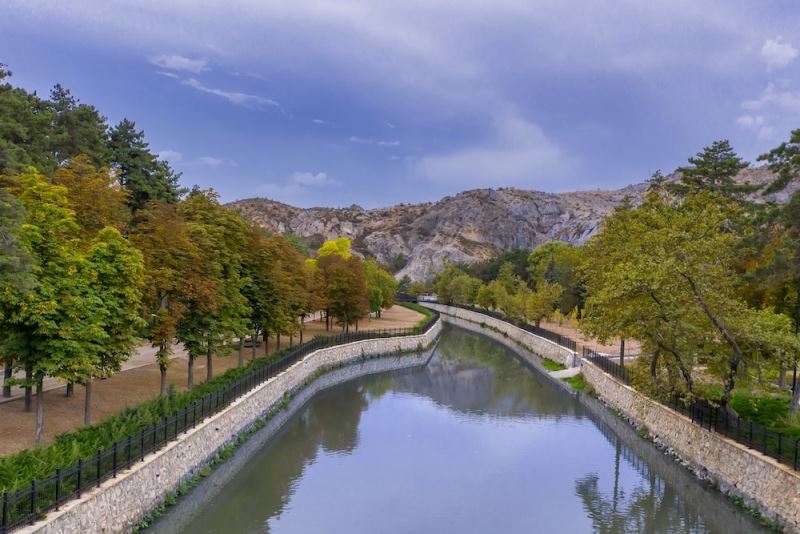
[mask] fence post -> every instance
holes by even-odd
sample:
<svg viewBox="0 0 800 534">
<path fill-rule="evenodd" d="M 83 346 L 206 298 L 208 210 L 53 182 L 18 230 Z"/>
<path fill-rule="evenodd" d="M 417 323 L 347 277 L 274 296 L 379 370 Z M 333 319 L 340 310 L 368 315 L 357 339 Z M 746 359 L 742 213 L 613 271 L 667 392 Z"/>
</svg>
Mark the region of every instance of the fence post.
<svg viewBox="0 0 800 534">
<path fill-rule="evenodd" d="M 4 534 L 7 528 L 8 522 L 8 493 L 5 489 L 3 492 L 2 505 L 2 527 Z"/>
<path fill-rule="evenodd" d="M 783 438 L 782 433 L 778 432 L 778 449 L 777 458 L 780 462 L 781 459 L 782 451 L 782 440 Z"/>
<path fill-rule="evenodd" d="M 34 518 L 36 501 L 36 481 L 34 477 L 31 482 L 31 486 L 30 513 L 32 517 L 30 518 L 31 524 L 34 522 Z"/>
<path fill-rule="evenodd" d="M 96 486 L 98 487 L 100 486 L 101 464 L 101 451 L 99 448 L 96 453 Z"/>
<path fill-rule="evenodd" d="M 78 462 L 77 483 L 77 495 L 79 499 L 81 495 L 81 488 L 83 463 L 83 459 L 79 458 Z"/>
<path fill-rule="evenodd" d="M 800 449 L 800 438 L 799 438 L 795 440 L 794 455 L 794 464 L 793 466 L 795 470 L 798 470 L 798 449 Z"/>
<path fill-rule="evenodd" d="M 144 434 L 145 432 L 144 427 L 140 432 L 140 454 L 141 456 L 140 461 L 143 461 L 145 454 L 145 441 Z"/>
<path fill-rule="evenodd" d="M 58 510 L 59 505 L 60 501 L 61 485 L 61 467 L 56 468 L 56 479 L 55 496 L 55 500 L 56 510 Z"/>
<path fill-rule="evenodd" d="M 132 440 L 132 436 L 128 434 L 127 443 L 127 456 L 126 467 L 130 466 L 131 462 L 131 458 L 132 446 L 131 447 Z"/>
<path fill-rule="evenodd" d="M 113 447 L 112 470 L 112 478 L 116 478 L 117 474 L 117 470 L 118 448 L 118 442 L 114 440 Z"/>
</svg>

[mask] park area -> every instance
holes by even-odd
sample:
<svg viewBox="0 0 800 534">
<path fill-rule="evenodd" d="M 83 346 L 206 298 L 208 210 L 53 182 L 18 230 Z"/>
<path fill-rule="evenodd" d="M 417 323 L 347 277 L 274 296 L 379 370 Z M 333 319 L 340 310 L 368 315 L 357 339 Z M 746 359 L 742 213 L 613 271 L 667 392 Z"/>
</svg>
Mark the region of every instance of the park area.
<svg viewBox="0 0 800 534">
<path fill-rule="evenodd" d="M 159 394 L 160 372 L 150 347 L 144 344 L 128 362 L 127 369 L 105 380 L 96 380 L 93 387 L 92 408 L 96 424 L 128 407 L 134 406 Z M 44 431 L 44 440 L 47 444 L 60 434 L 83 427 L 84 403 L 83 387 L 77 386 L 72 397 L 66 397 L 66 385 L 54 380 L 46 383 L 44 399 L 46 417 Z M 14 388 L 12 398 L 0 403 L 0 457 L 35 446 L 35 410 L 25 413 L 22 389 Z M 379 319 L 373 317 L 360 321 L 359 330 L 384 330 L 414 327 L 424 316 L 409 308 L 396 305 L 382 312 Z M 177 391 L 187 390 L 187 356 L 180 346 L 176 346 L 167 375 L 168 381 Z M 316 314 L 315 319 L 304 321 L 304 341 L 319 335 L 335 335 L 341 332 L 340 328 L 334 327 L 326 331 L 325 320 Z M 214 357 L 213 363 L 214 375 L 218 376 L 227 370 L 238 366 L 238 354 L 236 350 L 223 357 Z M 197 358 L 195 362 L 195 384 L 202 383 L 206 378 L 206 358 Z M 268 355 L 278 350 L 277 340 L 274 336 L 269 338 Z M 256 350 L 256 356 L 265 357 L 265 346 L 262 340 Z M 284 335 L 281 339 L 281 348 L 289 347 L 290 339 Z M 246 361 L 252 358 L 252 348 L 246 346 L 244 353 Z M 300 340 L 296 337 L 290 341 L 296 345 Z"/>
</svg>

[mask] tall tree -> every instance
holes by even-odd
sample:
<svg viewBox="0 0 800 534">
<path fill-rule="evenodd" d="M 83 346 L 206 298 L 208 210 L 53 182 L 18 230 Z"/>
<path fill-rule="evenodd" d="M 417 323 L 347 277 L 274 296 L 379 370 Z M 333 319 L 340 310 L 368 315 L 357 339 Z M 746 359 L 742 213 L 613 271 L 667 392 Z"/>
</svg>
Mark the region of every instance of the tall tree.
<svg viewBox="0 0 800 534">
<path fill-rule="evenodd" d="M 750 165 L 738 156 L 730 145 L 729 140 L 719 140 L 706 147 L 694 157 L 689 158 L 689 166 L 679 168 L 681 175 L 681 181 L 671 186 L 672 191 L 683 195 L 690 193 L 711 192 L 726 196 L 739 196 L 757 190 L 758 186 L 749 183 L 741 184 L 736 182 L 735 178 L 741 170 L 746 168 Z"/>
<path fill-rule="evenodd" d="M 326 296 L 331 316 L 337 320 L 344 330 L 349 331 L 349 327 L 368 315 L 369 309 L 369 296 L 367 291 L 366 276 L 362 262 L 356 256 L 345 259 L 335 253 L 321 258 L 318 263 L 320 269 L 324 274 Z"/>
<path fill-rule="evenodd" d="M 136 249 L 114 228 L 106 227 L 100 231 L 92 241 L 87 254 L 88 283 L 85 290 L 94 302 L 92 316 L 96 319 L 98 328 L 105 335 L 95 340 L 96 352 L 94 365 L 84 379 L 85 393 L 84 424 L 91 425 L 92 383 L 93 378 L 106 378 L 121 370 L 121 364 L 130 357 L 136 346 L 144 322 L 140 317 L 141 293 L 144 266 L 141 253 Z"/>
<path fill-rule="evenodd" d="M 160 389 L 162 396 L 168 392 L 167 373 L 177 335 L 177 329 L 186 309 L 185 302 L 203 298 L 209 290 L 202 270 L 203 260 L 189 224 L 178 214 L 176 205 L 153 202 L 137 214 L 138 221 L 131 236 L 132 241 L 143 254 L 145 267 L 145 278 L 142 309 L 146 323 L 145 336 L 156 349 L 156 358 L 160 371 Z"/>
<path fill-rule="evenodd" d="M 166 161 L 160 160 L 150 150 L 143 131 L 136 130 L 135 123 L 126 118 L 111 129 L 109 142 L 112 164 L 116 171 L 118 182 L 129 192 L 129 204 L 134 211 L 141 209 L 150 201 L 175 203 L 185 191 L 179 186 L 180 173 L 174 172 Z"/>
<path fill-rule="evenodd" d="M 92 105 L 82 104 L 71 95 L 70 91 L 58 84 L 50 92 L 50 107 L 52 111 L 52 126 L 51 149 L 57 163 L 62 163 L 69 159 L 82 154 L 87 156 L 97 168 L 109 164 L 108 131 L 106 120 Z"/>
<path fill-rule="evenodd" d="M 16 368 L 26 371 L 25 386 L 36 386 L 36 442 L 41 443 L 44 425 L 43 379 L 48 376 L 61 378 L 69 382 L 80 382 L 92 369 L 95 343 L 105 335 L 92 318 L 97 301 L 86 296 L 86 289 L 88 285 L 86 259 L 82 256 L 76 237 L 78 227 L 72 211 L 68 206 L 65 188 L 51 184 L 34 170 L 21 174 L 19 198 L 25 209 L 25 224 L 21 227 L 20 242 L 33 258 L 32 274 L 36 282 L 32 287 L 0 295 L 4 311 L 3 330 L 8 336 L 2 347 L 4 358 L 13 357 Z"/>
</svg>

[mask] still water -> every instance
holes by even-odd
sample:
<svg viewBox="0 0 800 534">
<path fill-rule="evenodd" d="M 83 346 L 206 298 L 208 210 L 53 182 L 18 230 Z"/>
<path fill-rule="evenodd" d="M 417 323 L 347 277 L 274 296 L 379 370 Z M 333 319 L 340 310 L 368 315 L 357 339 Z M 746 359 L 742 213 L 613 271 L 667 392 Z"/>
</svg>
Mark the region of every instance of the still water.
<svg viewBox="0 0 800 534">
<path fill-rule="evenodd" d="M 180 504 L 152 529 L 158 532 L 215 533 L 478 533 L 757 532 L 761 528 L 716 493 L 706 489 L 678 465 L 632 433 L 615 434 L 613 416 L 585 408 L 582 403 L 527 366 L 503 345 L 468 331 L 447 326 L 436 350 L 425 367 L 356 379 L 315 395 L 279 432 L 249 458 L 233 477 L 223 482 L 206 503 Z"/>
</svg>

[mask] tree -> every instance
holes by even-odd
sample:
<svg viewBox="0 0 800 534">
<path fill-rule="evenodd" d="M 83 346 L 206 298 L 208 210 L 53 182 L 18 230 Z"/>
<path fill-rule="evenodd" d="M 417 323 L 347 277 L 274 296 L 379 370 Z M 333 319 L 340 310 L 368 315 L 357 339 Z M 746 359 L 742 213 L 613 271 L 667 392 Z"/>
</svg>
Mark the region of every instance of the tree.
<svg viewBox="0 0 800 534">
<path fill-rule="evenodd" d="M 495 297 L 490 287 L 486 285 L 481 285 L 478 292 L 476 301 L 478 306 L 488 310 L 496 306 L 496 302 Z"/>
<path fill-rule="evenodd" d="M 55 161 L 59 164 L 79 155 L 86 155 L 96 168 L 109 164 L 108 134 L 106 120 L 93 106 L 82 104 L 71 95 L 70 91 L 56 83 L 50 94 L 50 108 L 52 112 L 52 125 L 51 148 Z"/>
<path fill-rule="evenodd" d="M 639 339 L 652 358 L 653 375 L 659 365 L 667 365 L 683 378 L 686 392 L 694 393 L 693 368 L 696 362 L 704 362 L 722 383 L 721 405 L 726 408 L 741 368 L 759 356 L 750 348 L 757 345 L 768 352 L 777 353 L 786 350 L 784 337 L 776 338 L 775 318 L 767 311 L 750 309 L 740 295 L 741 279 L 736 269 L 737 246 L 741 240 L 739 218 L 742 211 L 736 202 L 712 193 L 690 194 L 675 203 L 656 192 L 650 192 L 640 207 L 623 206 L 605 221 L 603 231 L 589 241 L 583 266 L 587 281 L 587 312 L 581 326 L 585 332 L 603 341 L 613 336 Z"/>
<path fill-rule="evenodd" d="M 196 235 L 188 224 L 178 213 L 176 205 L 155 202 L 149 204 L 137 214 L 138 222 L 134 228 L 131 239 L 143 255 L 145 269 L 142 304 L 143 316 L 146 322 L 145 335 L 149 342 L 157 349 L 156 358 L 160 371 L 160 391 L 163 396 L 168 392 L 167 371 L 171 361 L 172 348 L 177 336 L 177 328 L 186 310 L 185 302 L 203 298 L 210 289 L 211 283 L 202 271 L 203 259 L 194 239 Z"/>
<path fill-rule="evenodd" d="M 341 237 L 334 240 L 325 241 L 318 251 L 318 256 L 321 258 L 333 255 L 337 255 L 348 261 L 352 254 L 351 249 L 351 240 L 345 237 Z"/>
<path fill-rule="evenodd" d="M 112 227 L 121 230 L 128 224 L 129 212 L 127 205 L 127 192 L 118 185 L 114 177 L 107 168 L 97 170 L 87 156 L 81 155 L 70 159 L 64 166 L 57 168 L 53 176 L 53 182 L 67 188 L 67 196 L 70 206 L 74 210 L 76 219 L 81 229 L 81 234 L 84 239 L 89 239 L 104 227 Z"/>
<path fill-rule="evenodd" d="M 574 308 L 583 308 L 584 292 L 583 281 L 578 270 L 582 260 L 581 248 L 563 242 L 551 242 L 538 247 L 531 252 L 528 259 L 528 269 L 533 288 L 538 288 L 543 282 L 558 283 L 564 289 L 557 304 L 562 314 L 569 314 Z"/>
<path fill-rule="evenodd" d="M 759 188 L 748 183 L 739 185 L 734 179 L 742 169 L 748 168 L 749 164 L 741 159 L 732 148 L 728 140 L 719 140 L 706 147 L 694 157 L 688 159 L 690 166 L 679 168 L 682 176 L 680 182 L 671 186 L 671 190 L 677 194 L 684 195 L 691 193 L 710 192 L 725 196 L 737 197 L 756 190 Z"/>
<path fill-rule="evenodd" d="M 776 179 L 766 188 L 765 193 L 769 193 L 785 189 L 791 182 L 800 178 L 800 129 L 796 129 L 791 132 L 790 139 L 769 152 L 761 155 L 756 159 L 766 162 L 770 170 L 776 175 Z"/>
<path fill-rule="evenodd" d="M 144 323 L 140 316 L 141 292 L 144 270 L 142 255 L 115 228 L 107 227 L 100 231 L 92 241 L 87 254 L 88 285 L 85 289 L 94 304 L 92 315 L 97 319 L 97 328 L 105 334 L 95 341 L 96 352 L 94 365 L 83 381 L 86 390 L 84 424 L 91 425 L 91 402 L 92 380 L 96 378 L 106 378 L 121 370 L 121 364 L 129 358 L 136 346 L 140 330 Z"/>
<path fill-rule="evenodd" d="M 200 354 L 205 353 L 207 360 L 207 380 L 213 377 L 213 354 L 223 355 L 230 351 L 230 339 L 243 337 L 249 331 L 248 320 L 250 313 L 243 290 L 247 283 L 242 270 L 242 257 L 247 234 L 247 224 L 234 210 L 220 206 L 216 192 L 196 189 L 178 206 L 178 212 L 192 228 L 193 239 L 199 248 L 203 258 L 202 265 L 190 266 L 183 302 L 186 310 L 178 326 L 178 337 L 184 344 L 189 355 L 189 386 L 193 385 L 193 361 Z"/>
<path fill-rule="evenodd" d="M 48 173 L 57 165 L 50 149 L 52 126 L 52 112 L 48 103 L 22 89 L 13 87 L 8 83 L 2 83 L 11 76 L 11 72 L 0 62 L 0 174 L 15 174 L 24 171 L 30 164 Z"/>
<path fill-rule="evenodd" d="M 180 173 L 175 173 L 166 161 L 160 160 L 150 150 L 143 131 L 137 131 L 134 122 L 125 119 L 111 129 L 109 143 L 111 161 L 119 182 L 129 193 L 128 203 L 133 211 L 141 209 L 150 201 L 169 203 L 176 203 L 185 191 L 179 186 Z"/>
<path fill-rule="evenodd" d="M 370 296 L 370 311 L 376 314 L 380 319 L 381 310 L 390 308 L 394 305 L 397 282 L 386 270 L 382 269 L 374 259 L 368 259 L 364 264 L 367 285 Z"/>
<path fill-rule="evenodd" d="M 31 264 L 31 256 L 20 241 L 20 232 L 25 216 L 23 208 L 16 199 L 4 191 L 0 189 L 0 295 L 20 292 L 31 287 L 32 281 L 30 274 Z M 3 397 L 11 397 L 11 392 L 9 382 L 12 376 L 13 358 L 8 355 L 4 363 L 3 392 Z M 0 337 L 5 338 L 7 334 L 2 331 L 5 324 L 5 310 L 0 306 Z"/>
<path fill-rule="evenodd" d="M 321 257 L 318 261 L 318 265 L 323 275 L 327 305 L 331 315 L 344 330 L 349 331 L 349 327 L 368 315 L 369 309 L 369 296 L 367 292 L 366 275 L 362 262 L 356 257 L 345 259 L 336 253 Z"/>
<path fill-rule="evenodd" d="M 81 253 L 76 235 L 78 228 L 73 212 L 69 209 L 64 188 L 50 183 L 34 169 L 19 176 L 19 198 L 25 210 L 25 221 L 20 230 L 20 241 L 34 261 L 31 272 L 36 282 L 30 287 L 7 292 L 1 295 L 3 314 L 3 331 L 8 335 L 2 347 L 4 359 L 13 358 L 17 369 L 25 370 L 24 386 L 36 386 L 36 442 L 41 443 L 44 424 L 43 381 L 46 376 L 61 378 L 69 382 L 79 382 L 92 370 L 97 339 L 103 339 L 105 334 L 93 318 L 97 302 L 85 293 L 88 286 L 86 261 Z"/>
</svg>

